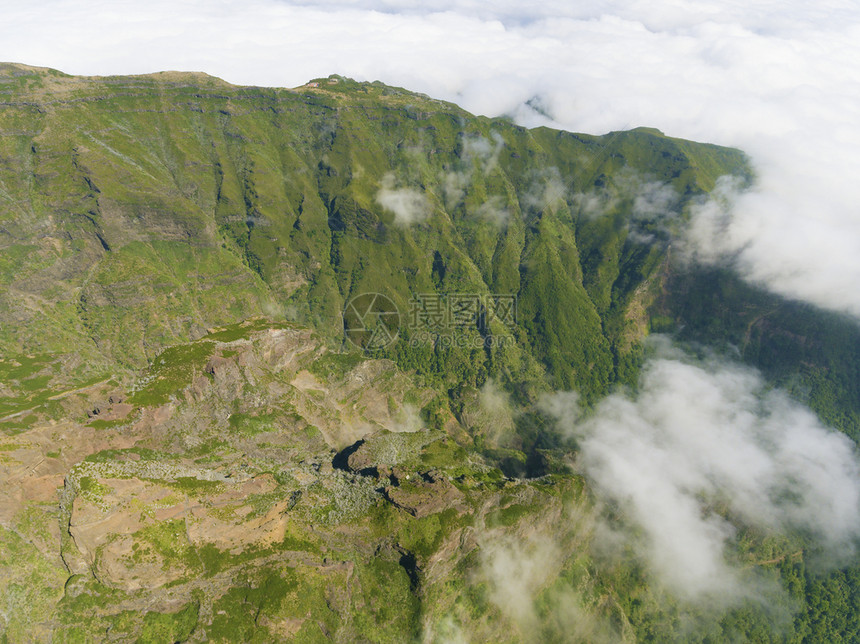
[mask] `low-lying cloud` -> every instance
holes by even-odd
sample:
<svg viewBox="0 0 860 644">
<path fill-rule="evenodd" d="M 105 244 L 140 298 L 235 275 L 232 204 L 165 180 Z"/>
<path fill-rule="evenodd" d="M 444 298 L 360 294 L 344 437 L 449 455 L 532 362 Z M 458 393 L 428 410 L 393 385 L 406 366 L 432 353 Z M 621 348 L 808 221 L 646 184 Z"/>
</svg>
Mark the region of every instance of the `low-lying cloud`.
<svg viewBox="0 0 860 644">
<path fill-rule="evenodd" d="M 485 174 L 489 174 L 494 170 L 498 163 L 499 157 L 505 145 L 503 137 L 497 132 L 492 132 L 489 139 L 480 135 L 474 136 L 465 136 L 463 140 L 463 157 L 466 162 L 477 166 L 477 169 Z"/>
<path fill-rule="evenodd" d="M 393 223 L 403 226 L 408 226 L 425 221 L 430 213 L 430 204 L 425 194 L 421 191 L 408 187 L 398 187 L 394 174 L 388 173 L 382 179 L 380 188 L 376 195 L 376 201 L 385 209 L 393 213 L 395 218 Z"/>
<path fill-rule="evenodd" d="M 530 211 L 539 212 L 551 208 L 557 207 L 567 199 L 568 191 L 557 167 L 552 166 L 536 171 L 532 175 L 527 192 L 520 197 L 523 212 Z"/>
<path fill-rule="evenodd" d="M 488 378 L 478 393 L 478 405 L 483 414 L 479 424 L 486 428 L 487 438 L 492 446 L 503 445 L 513 436 L 515 427 L 514 418 L 514 410 L 508 394 L 502 389 L 494 379 Z"/>
<path fill-rule="evenodd" d="M 413 433 L 421 430 L 425 425 L 421 418 L 419 409 L 415 405 L 408 403 L 404 403 L 392 416 L 392 426 L 388 428 L 390 431 L 400 433 Z"/>
<path fill-rule="evenodd" d="M 642 242 L 653 241 L 653 232 L 657 231 L 669 233 L 679 220 L 681 199 L 677 192 L 671 185 L 643 175 L 628 168 L 619 172 L 610 184 L 582 193 L 575 193 L 571 198 L 576 214 L 590 220 L 613 215 L 619 212 L 623 213 L 628 230 Z"/>
<path fill-rule="evenodd" d="M 700 363 L 665 345 L 644 369 L 637 394 L 617 393 L 600 402 L 592 415 L 582 419 L 572 394 L 558 394 L 545 400 L 543 408 L 557 418 L 559 429 L 576 441 L 579 451 L 577 465 L 591 479 L 599 497 L 618 508 L 624 517 L 640 527 L 644 538 L 636 544 L 654 575 L 673 591 L 686 598 L 744 597 L 755 591 L 742 583 L 739 567 L 728 562 L 738 524 L 805 536 L 828 562 L 838 563 L 854 553 L 860 536 L 860 466 L 852 443 L 846 436 L 824 427 L 815 415 L 777 390 L 768 390 L 760 375 L 747 368 L 710 359 Z"/>
<path fill-rule="evenodd" d="M 831 194 L 820 200 L 804 190 L 816 181 L 815 176 L 795 176 L 796 185 L 769 189 L 772 178 L 766 175 L 749 190 L 735 177 L 722 177 L 710 197 L 692 207 L 686 250 L 697 260 L 712 264 L 730 265 L 750 281 L 763 285 L 780 294 L 860 317 L 860 300 L 856 286 L 860 271 L 860 216 L 854 220 L 855 205 L 839 204 L 839 188 L 835 185 Z"/>
<path fill-rule="evenodd" d="M 725 262 L 737 257 L 738 251 L 744 247 L 744 237 L 738 235 L 736 229 L 732 224 L 738 201 L 742 196 L 744 187 L 741 178 L 733 176 L 724 176 L 719 178 L 713 191 L 705 198 L 699 200 L 691 205 L 691 217 L 682 242 L 683 251 L 687 259 L 703 264 L 711 265 Z"/>
<path fill-rule="evenodd" d="M 539 628 L 540 622 L 534 606 L 534 601 L 539 591 L 559 572 L 566 556 L 549 537 L 534 535 L 528 538 L 498 535 L 494 538 L 487 538 L 482 546 L 483 571 L 490 584 L 490 599 L 502 610 L 503 614 L 514 620 L 525 633 Z"/>
<path fill-rule="evenodd" d="M 511 217 L 511 213 L 504 198 L 498 195 L 494 195 L 489 198 L 478 206 L 474 212 L 475 216 L 481 220 L 489 222 L 500 228 L 504 228 L 508 223 Z"/>
<path fill-rule="evenodd" d="M 479 134 L 468 134 L 462 136 L 459 160 L 456 166 L 445 171 L 440 178 L 440 183 L 445 205 L 449 212 L 455 211 L 465 200 L 468 188 L 473 183 L 476 173 L 485 176 L 490 175 L 497 167 L 500 155 L 505 145 L 504 138 L 497 132 L 491 132 L 488 138 Z M 505 198 L 499 195 L 491 195 L 476 206 L 467 206 L 466 214 L 483 221 L 489 222 L 501 228 L 509 222 L 510 214 Z"/>
<path fill-rule="evenodd" d="M 481 568 L 475 581 L 486 582 L 488 586 L 488 598 L 518 630 L 517 639 L 524 642 L 564 641 L 574 644 L 598 644 L 619 642 L 624 639 L 607 618 L 605 606 L 598 598 L 589 580 L 575 586 L 558 580 L 567 561 L 592 538 L 594 516 L 575 511 L 562 518 L 567 525 L 557 527 L 555 532 L 534 526 L 524 534 L 506 534 L 500 531 L 490 530 L 479 533 Z M 560 534 L 567 532 L 575 536 L 573 543 L 560 544 Z M 487 639 L 479 635 L 475 641 Z"/>
</svg>

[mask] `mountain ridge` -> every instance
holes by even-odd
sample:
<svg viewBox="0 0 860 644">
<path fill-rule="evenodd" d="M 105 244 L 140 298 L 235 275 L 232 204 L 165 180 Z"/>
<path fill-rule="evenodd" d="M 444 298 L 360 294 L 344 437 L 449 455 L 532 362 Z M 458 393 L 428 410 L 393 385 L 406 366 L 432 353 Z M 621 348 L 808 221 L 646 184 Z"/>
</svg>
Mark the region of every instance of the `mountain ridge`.
<svg viewBox="0 0 860 644">
<path fill-rule="evenodd" d="M 94 251 L 111 249 L 120 251 L 126 242 L 122 229 L 130 230 L 122 218 L 130 206 L 134 210 L 130 215 L 151 228 L 161 226 L 163 241 L 171 243 L 187 239 L 192 235 L 205 246 L 213 248 L 220 239 L 244 265 L 249 267 L 271 286 L 276 286 L 275 296 L 286 297 L 290 284 L 299 281 L 335 280 L 334 271 L 322 276 L 314 275 L 301 255 L 323 256 L 325 249 L 303 232 L 302 226 L 311 227 L 311 236 L 332 238 L 332 233 L 320 227 L 322 218 L 336 226 L 374 225 L 377 229 L 376 234 L 389 234 L 402 237 L 403 229 L 386 217 L 387 208 L 380 208 L 374 197 L 380 187 L 374 181 L 369 184 L 360 177 L 336 177 L 332 172 L 324 170 L 317 186 L 290 178 L 282 172 L 319 172 L 319 168 L 308 168 L 294 158 L 287 157 L 278 162 L 276 146 L 263 144 L 263 151 L 252 139 L 248 149 L 261 152 L 266 156 L 258 160 L 247 158 L 248 151 L 242 149 L 247 136 L 239 133 L 220 133 L 218 158 L 213 160 L 210 153 L 198 148 L 199 159 L 193 163 L 209 167 L 213 176 L 205 177 L 196 171 L 192 184 L 192 176 L 184 176 L 188 161 L 180 162 L 184 151 L 176 149 L 176 140 L 194 144 L 184 132 L 173 131 L 169 141 L 162 135 L 149 142 L 157 148 L 146 150 L 136 150 L 134 155 L 125 154 L 121 147 L 128 144 L 128 128 L 133 127 L 131 123 L 122 124 L 115 135 L 106 130 L 106 138 L 116 137 L 118 141 L 113 145 L 86 130 L 83 122 L 74 128 L 80 132 L 75 141 L 66 141 L 59 146 L 66 151 L 51 151 L 49 164 L 68 154 L 72 163 L 62 170 L 47 168 L 46 176 L 51 172 L 70 173 L 77 183 L 71 190 L 77 194 L 78 204 L 68 204 L 68 193 L 55 206 L 79 220 L 73 225 L 78 228 L 89 228 L 90 245 L 98 244 Z M 463 149 L 471 143 L 464 137 L 465 144 L 457 141 L 458 136 L 452 126 L 457 127 L 457 121 L 466 117 L 466 113 L 452 106 L 372 83 L 360 84 L 336 78 L 330 78 L 326 82 L 337 81 L 331 84 L 339 90 L 298 88 L 313 97 L 318 127 L 350 126 L 354 118 L 379 120 L 385 118 L 385 111 L 376 114 L 366 113 L 362 105 L 388 105 L 397 110 L 391 116 L 408 122 L 420 118 L 426 123 L 430 135 L 440 127 L 446 127 L 446 144 L 455 150 L 443 164 L 436 164 L 429 176 L 424 169 L 424 176 L 406 176 L 396 180 L 425 187 L 424 193 L 430 195 L 430 215 L 435 216 L 444 211 L 443 201 L 455 199 L 461 191 L 466 198 L 469 185 L 458 186 L 457 182 L 475 181 L 483 185 L 474 188 L 479 192 L 487 193 L 487 184 L 473 166 L 486 162 L 497 163 L 491 156 L 476 160 L 471 158 L 464 162 L 456 156 L 456 147 L 460 146 L 460 153 L 469 156 L 491 155 L 490 132 L 492 128 L 503 128 L 515 136 L 527 139 L 524 145 L 530 149 L 527 155 L 546 154 L 546 149 L 563 145 L 569 148 L 585 148 L 584 153 L 599 145 L 599 139 L 582 135 L 565 135 L 542 129 L 531 132 L 504 122 L 480 118 L 474 119 L 478 130 L 470 135 L 474 138 L 472 152 Z M 166 91 L 183 94 L 189 88 L 164 82 L 157 77 L 120 77 L 111 79 L 109 84 L 103 79 L 74 80 L 72 93 L 78 92 L 75 100 L 83 100 L 92 92 L 107 91 L 107 97 L 99 99 L 101 103 L 110 102 L 112 94 L 121 103 L 140 101 L 151 104 L 157 109 L 165 99 L 160 93 Z M 255 102 L 261 103 L 245 116 L 251 117 L 275 108 L 280 103 L 298 110 L 303 101 L 298 90 L 265 90 L 257 88 L 249 96 L 247 88 L 228 86 L 234 94 L 210 98 L 219 105 L 208 118 L 222 119 L 225 125 L 235 118 L 230 112 L 231 101 L 249 105 Z M 261 247 L 266 245 L 256 239 L 260 235 L 252 227 L 235 221 L 242 216 L 249 221 L 260 215 L 263 223 L 271 229 L 280 217 L 273 212 L 270 216 L 266 210 L 277 209 L 274 203 L 291 203 L 290 209 L 294 212 L 303 211 L 303 222 L 293 213 L 293 229 L 281 225 L 279 249 Z M 534 199 L 543 198 L 540 194 L 528 195 L 529 186 L 514 187 L 507 176 L 499 176 L 494 180 L 500 195 L 494 195 L 499 201 L 499 211 L 534 208 Z M 370 157 L 348 141 L 339 151 L 340 140 L 333 148 L 335 153 L 339 152 L 347 156 L 342 160 L 348 165 L 339 172 L 350 171 L 355 163 L 356 169 L 377 167 L 393 154 L 403 155 L 403 140 L 386 152 L 379 150 Z M 463 217 L 473 208 L 471 204 L 453 204 L 462 211 L 452 220 L 449 215 L 444 217 L 449 234 L 454 236 L 458 247 L 469 246 L 462 234 L 480 233 L 486 239 L 487 227 Z M 261 204 L 254 181 L 267 174 L 285 176 L 287 185 L 292 184 L 293 198 L 282 193 L 277 202 L 272 202 L 272 197 L 264 192 L 263 199 L 267 202 Z M 552 175 L 559 163 L 550 156 L 545 163 L 527 171 L 533 174 L 532 180 L 537 193 L 547 187 L 557 189 L 558 176 Z M 266 262 L 271 262 L 273 251 L 290 253 L 289 248 L 304 244 L 304 249 L 287 258 L 297 274 L 275 276 L 267 272 Z M 320 286 L 316 289 L 323 296 L 325 313 L 333 321 L 343 307 L 341 297 L 333 294 L 330 287 Z M 192 91 L 171 100 L 182 100 L 181 104 L 169 109 L 178 109 L 185 120 L 198 109 L 192 102 L 207 101 L 206 97 L 199 97 Z M 322 146 L 320 157 L 333 153 L 326 147 L 330 144 L 311 134 L 301 134 L 311 155 L 317 155 L 314 146 Z M 53 106 L 48 114 L 39 114 L 35 119 L 49 122 L 64 115 L 55 113 L 69 110 L 73 118 L 79 104 L 73 103 L 61 108 Z M 134 89 L 143 92 L 137 96 L 129 96 L 119 88 L 125 83 L 135 85 L 145 81 L 157 90 L 154 95 L 143 88 Z M 39 136 L 35 136 L 29 143 L 28 159 L 20 159 L 26 163 L 40 162 Z M 637 138 L 638 134 L 617 133 L 606 136 L 620 149 L 630 137 Z M 265 172 L 257 171 L 251 180 L 246 162 L 268 164 Z M 604 157 L 597 156 L 597 166 L 612 164 L 612 155 L 619 156 L 618 152 L 610 153 L 600 150 Z M 685 151 L 677 149 L 674 140 L 663 138 L 675 152 L 661 151 L 665 155 L 673 154 L 679 162 Z M 105 109 L 116 118 L 134 120 L 134 112 L 125 115 L 121 108 L 118 112 L 112 106 Z M 501 283 L 515 292 L 519 278 L 509 274 Z M 522 155 L 515 151 L 511 157 L 512 172 L 519 172 Z M 414 112 L 416 102 L 435 110 L 422 115 Z M 150 162 L 145 168 L 128 159 L 148 157 Z M 238 141 L 237 158 L 231 158 L 230 140 Z M 200 189 L 207 184 L 210 196 L 195 199 L 194 194 L 200 195 Z M 404 183 L 404 187 L 394 186 L 392 191 L 396 196 L 411 188 Z M 339 223 L 341 209 L 351 220 L 359 215 L 359 220 Z M 341 244 L 336 235 L 342 231 L 334 230 L 334 242 L 340 249 L 355 243 Z M 393 169 L 382 165 L 374 174 L 378 177 Z M 522 240 L 511 239 L 512 251 L 517 252 Z M 455 185 L 442 185 L 439 173 L 446 173 L 444 179 L 453 181 Z M 714 180 L 712 171 L 703 175 L 706 185 Z M 642 164 L 652 164 L 653 159 L 646 156 L 636 161 Z M 233 171 L 228 173 L 228 184 L 224 183 L 224 168 L 231 166 Z M 159 218 L 158 211 L 172 212 L 170 219 Z M 381 210 L 381 217 L 374 214 L 370 219 L 361 214 Z M 108 183 L 108 191 L 116 194 L 103 193 L 98 185 Z M 128 181 L 132 191 L 116 189 Z M 696 170 L 675 170 L 677 180 L 683 172 L 692 173 Z M 688 190 L 695 182 L 691 175 L 686 180 Z M 340 282 L 340 290 L 351 290 L 352 286 Z M 524 193 L 521 197 L 531 202 L 520 204 L 517 192 Z M 401 166 L 401 171 L 407 175 L 415 170 Z M 86 111 L 82 103 L 80 116 L 87 118 Z M 356 228 L 357 233 L 367 236 L 370 232 L 369 228 L 361 232 Z M 338 114 L 330 117 L 324 116 L 336 108 Z M 144 235 L 138 240 L 145 243 L 151 236 Z M 407 148 L 404 162 L 411 164 Z M 425 281 L 420 287 L 428 291 L 429 284 Z M 488 278 L 486 263 L 484 268 L 479 270 Z M 354 117 L 350 115 L 350 109 L 359 109 Z M 364 224 L 358 224 L 361 216 L 368 221 Z M 463 258 L 469 263 L 473 263 L 475 258 Z M 235 119 L 242 120 L 243 114 L 236 114 Z M 253 275 L 246 275 L 243 279 L 255 279 Z M 435 117 L 440 121 L 438 125 L 431 122 Z M 97 175 L 102 172 L 107 173 L 103 179 Z M 491 257 L 482 260 L 492 264 Z M 13 181 L 4 181 L 4 185 L 11 185 Z M 78 82 L 83 82 L 83 87 L 78 89 Z M 217 250 L 213 249 L 217 256 L 223 255 Z M 405 304 L 401 295 L 399 305 Z M 515 233 L 521 236 L 524 231 L 520 230 Z M 163 119 L 173 116 L 168 112 Z M 138 357 L 136 365 L 142 364 Z M 169 121 L 164 127 L 170 128 Z"/>
</svg>

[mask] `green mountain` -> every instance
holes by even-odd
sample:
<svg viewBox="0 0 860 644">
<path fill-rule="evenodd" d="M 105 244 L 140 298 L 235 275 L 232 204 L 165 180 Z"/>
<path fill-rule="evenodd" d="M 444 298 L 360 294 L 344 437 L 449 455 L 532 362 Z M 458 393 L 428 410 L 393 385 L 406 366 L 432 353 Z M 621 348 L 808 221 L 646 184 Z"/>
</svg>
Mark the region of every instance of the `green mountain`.
<svg viewBox="0 0 860 644">
<path fill-rule="evenodd" d="M 804 536 L 743 533 L 740 553 L 784 586 L 786 615 L 777 628 L 770 610 L 756 605 L 691 615 L 635 562 L 606 566 L 593 556 L 594 530 L 558 517 L 594 513 L 594 498 L 569 459 L 576 450 L 557 435 L 537 403 L 546 391 L 576 390 L 584 412 L 616 387 L 636 385 L 650 331 L 671 332 L 682 342 L 733 350 L 855 440 L 860 436 L 860 334 L 854 321 L 769 295 L 723 269 L 690 268 L 671 253 L 690 211 L 725 174 L 753 181 L 746 157 L 738 150 L 674 139 L 648 127 L 593 137 L 469 115 L 456 106 L 397 88 L 332 76 L 295 89 L 240 88 L 201 74 L 85 78 L 19 65 L 0 65 L 0 624 L 5 641 L 345 641 L 762 641 L 852 641 L 860 631 L 858 569 L 851 567 L 819 576 L 806 569 Z M 550 573 L 512 594 L 486 571 L 501 570 L 512 547 L 556 562 Z"/>
</svg>

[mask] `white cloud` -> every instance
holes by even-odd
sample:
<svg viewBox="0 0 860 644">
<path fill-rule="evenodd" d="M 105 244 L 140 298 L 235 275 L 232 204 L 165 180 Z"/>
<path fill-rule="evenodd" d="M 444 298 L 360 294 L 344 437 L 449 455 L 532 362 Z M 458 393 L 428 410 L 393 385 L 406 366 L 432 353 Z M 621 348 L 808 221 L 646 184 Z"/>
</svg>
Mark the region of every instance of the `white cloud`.
<svg viewBox="0 0 860 644">
<path fill-rule="evenodd" d="M 502 136 L 492 131 L 489 138 L 476 134 L 462 137 L 462 149 L 457 167 L 446 171 L 440 176 L 445 205 L 449 212 L 454 211 L 463 201 L 466 195 L 466 191 L 476 172 L 485 176 L 491 174 L 497 166 L 500 155 L 505 145 Z M 469 209 L 469 214 L 502 228 L 507 225 L 510 215 L 505 198 L 499 195 L 492 195 L 480 204 Z"/>
<path fill-rule="evenodd" d="M 620 212 L 625 214 L 627 227 L 631 235 L 643 241 L 652 240 L 654 231 L 671 232 L 673 222 L 678 222 L 680 198 L 671 185 L 657 181 L 632 170 L 625 168 L 618 172 L 608 185 L 587 192 L 572 195 L 572 201 L 578 214 L 589 219 L 595 219 Z M 698 246 L 691 235 L 687 245 L 690 255 L 698 257 L 695 250 Z"/>
<path fill-rule="evenodd" d="M 481 551 L 483 562 L 483 571 L 490 583 L 490 599 L 503 610 L 503 614 L 513 619 L 524 632 L 530 632 L 540 625 L 534 605 L 535 596 L 560 571 L 565 556 L 551 539 L 538 535 L 531 535 L 527 537 L 513 537 L 495 534 L 494 538 L 485 538 Z"/>
<path fill-rule="evenodd" d="M 476 208 L 474 214 L 479 218 L 494 224 L 500 228 L 504 228 L 507 224 L 510 218 L 510 211 L 506 205 L 505 199 L 499 195 L 495 195 L 490 197 Z"/>
<path fill-rule="evenodd" d="M 486 431 L 489 442 L 492 446 L 506 445 L 514 434 L 514 413 L 512 404 L 508 395 L 491 377 L 485 383 L 478 392 L 478 404 L 484 416 L 480 421 Z"/>
<path fill-rule="evenodd" d="M 397 187 L 397 181 L 392 173 L 388 173 L 383 177 L 380 188 L 376 195 L 376 200 L 381 206 L 395 215 L 395 224 L 406 226 L 426 220 L 430 211 L 430 205 L 424 193 L 413 188 L 403 187 Z"/>
<path fill-rule="evenodd" d="M 463 153 L 464 159 L 477 165 L 477 168 L 485 174 L 490 174 L 495 168 L 498 162 L 499 156 L 504 147 L 504 141 L 501 135 L 497 132 L 492 132 L 489 139 L 480 135 L 463 137 Z"/>
<path fill-rule="evenodd" d="M 496 529 L 477 529 L 481 565 L 473 581 L 486 582 L 489 587 L 488 597 L 519 632 L 512 633 L 518 641 L 529 642 L 562 641 L 577 643 L 599 644 L 625 640 L 607 618 L 605 599 L 599 599 L 591 580 L 585 580 L 574 586 L 558 580 L 572 553 L 581 553 L 594 538 L 595 520 L 593 513 L 577 508 L 564 511 L 561 518 L 548 525 L 530 522 L 522 525 L 515 535 Z M 475 641 L 487 640 L 486 635 L 476 634 Z"/>
<path fill-rule="evenodd" d="M 421 430 L 424 426 L 419 410 L 416 406 L 409 403 L 404 403 L 396 412 L 392 418 L 393 424 L 388 431 L 403 433 L 413 433 Z"/>
<path fill-rule="evenodd" d="M 418 5 L 402 0 L 335 0 L 310 3 L 269 0 L 85 2 L 81 0 L 49 0 L 37 3 L 1 2 L 0 59 L 51 66 L 79 74 L 139 73 L 167 69 L 203 70 L 237 83 L 295 87 L 313 77 L 339 73 L 363 80 L 379 79 L 456 102 L 479 114 L 512 113 L 525 125 L 547 124 L 548 117 L 526 105 L 530 99 L 566 129 L 596 133 L 648 124 L 673 135 L 742 147 L 751 154 L 759 176 L 759 189 L 739 200 L 726 222 L 728 240 L 719 240 L 746 274 L 780 292 L 860 315 L 860 198 L 860 74 L 860 5 L 836 0 L 816 3 L 760 1 L 748 3 L 711 0 L 643 2 L 639 0 L 574 3 L 558 0 L 536 4 L 469 0 L 436 0 Z"/>
<path fill-rule="evenodd" d="M 537 211 L 558 206 L 567 197 L 567 191 L 558 168 L 552 166 L 534 172 L 528 191 L 521 198 L 523 210 L 531 209 Z"/>
<path fill-rule="evenodd" d="M 738 200 L 742 198 L 742 181 L 739 177 L 725 176 L 718 179 L 716 187 L 707 198 L 691 205 L 691 218 L 682 241 L 682 249 L 688 259 L 707 264 L 723 262 L 727 256 L 735 253 L 741 245 L 741 239 L 737 238 L 732 223 Z"/>
<path fill-rule="evenodd" d="M 599 403 L 593 416 L 582 419 L 571 394 L 554 395 L 544 402 L 544 409 L 559 419 L 559 428 L 577 441 L 579 452 L 577 464 L 590 477 L 600 497 L 618 506 L 624 516 L 643 529 L 642 554 L 659 579 L 685 598 L 745 597 L 755 593 L 742 582 L 741 570 L 727 563 L 727 554 L 735 534 L 734 524 L 712 509 L 723 504 L 737 520 L 763 529 L 799 531 L 812 539 L 833 562 L 853 554 L 860 534 L 860 466 L 849 438 L 823 427 L 814 415 L 778 391 L 769 391 L 758 374 L 748 369 L 710 359 L 700 363 L 665 345 L 657 358 L 647 363 L 636 395 L 618 393 Z"/>
</svg>

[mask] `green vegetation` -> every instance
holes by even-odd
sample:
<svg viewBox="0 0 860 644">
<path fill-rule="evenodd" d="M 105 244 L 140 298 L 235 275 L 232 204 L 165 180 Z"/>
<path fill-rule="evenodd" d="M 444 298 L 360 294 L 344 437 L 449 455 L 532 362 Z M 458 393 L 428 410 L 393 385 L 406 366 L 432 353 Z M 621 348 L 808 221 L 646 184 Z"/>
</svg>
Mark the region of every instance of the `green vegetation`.
<svg viewBox="0 0 860 644">
<path fill-rule="evenodd" d="M 217 492 L 223 489 L 223 484 L 217 481 L 213 481 L 191 477 L 179 477 L 169 482 L 170 486 L 190 496 L 200 496 Z"/>
<path fill-rule="evenodd" d="M 134 393 L 135 405 L 163 404 L 185 380 L 169 366 L 179 358 L 162 349 L 223 326 L 205 339 L 228 342 L 261 325 L 260 316 L 294 319 L 333 339 L 341 334 L 340 315 L 349 296 L 379 290 L 393 299 L 406 322 L 415 295 L 508 294 L 518 296 L 517 320 L 479 317 L 455 327 L 407 329 L 384 354 L 439 388 L 480 385 L 491 375 L 525 391 L 547 376 L 555 387 L 580 389 L 588 402 L 597 399 L 614 381 L 630 379 L 624 367 L 639 338 L 623 320 L 634 292 L 657 268 L 663 253 L 629 235 L 617 216 L 591 220 L 579 211 L 574 195 L 600 189 L 624 191 L 624 170 L 669 182 L 679 194 L 678 207 L 712 187 L 716 175 L 747 172 L 738 151 L 674 140 L 648 129 L 596 138 L 541 129 L 529 132 L 502 120 L 474 119 L 453 106 L 399 90 L 337 78 L 300 91 L 234 88 L 210 78 L 183 82 L 157 76 L 112 80 L 109 84 L 35 72 L 39 89 L 4 85 L 3 92 L 37 92 L 30 98 L 38 104 L 44 86 L 72 93 L 79 101 L 59 103 L 51 112 L 5 110 L 2 116 L 34 133 L 3 142 L 3 153 L 13 161 L 0 179 L 11 197 L 20 197 L 31 211 L 58 210 L 56 245 L 28 244 L 5 252 L 0 278 L 21 287 L 29 272 L 47 271 L 65 258 L 74 258 L 65 280 L 29 280 L 26 287 L 45 304 L 38 320 L 4 295 L 0 343 L 4 354 L 32 351 L 55 356 L 73 346 L 85 360 L 126 368 L 152 363 L 152 381 Z M 421 188 L 426 199 L 427 221 L 404 227 L 376 199 L 387 172 L 394 178 L 394 190 Z M 8 212 L 0 221 L 26 239 L 38 218 Z M 408 342 L 423 329 L 443 340 Z M 29 172 L 40 178 L 35 194 L 29 190 Z M 489 217 L 486 203 L 497 204 L 497 217 Z M 329 356 L 316 369 L 336 368 Z M 42 130 L 61 134 L 35 139 Z"/>
<path fill-rule="evenodd" d="M 207 341 L 200 341 L 189 345 L 180 345 L 166 349 L 156 356 L 136 390 L 129 399 L 130 403 L 141 406 L 157 406 L 165 403 L 173 396 L 190 384 L 193 377 L 200 372 L 214 350 L 214 343 Z"/>
<path fill-rule="evenodd" d="M 329 352 L 325 354 L 322 358 L 316 360 L 311 364 L 310 371 L 325 381 L 342 378 L 350 371 L 364 360 L 364 356 L 359 352 L 342 354 Z"/>
<path fill-rule="evenodd" d="M 178 567 L 189 572 L 201 566 L 200 561 L 194 549 L 187 541 L 185 521 L 177 519 L 162 522 L 148 526 L 139 531 L 136 535 L 141 546 L 137 548 L 132 556 L 133 561 L 139 562 L 149 560 L 156 555 L 165 570 Z"/>
<path fill-rule="evenodd" d="M 155 644 L 161 642 L 178 642 L 187 640 L 197 625 L 199 605 L 190 603 L 175 613 L 167 613 L 149 612 L 144 616 L 141 634 L 138 640 L 139 644 Z"/>
<path fill-rule="evenodd" d="M 0 594 L 3 616 L 0 620 L 0 637 L 10 641 L 23 641 L 36 635 L 47 636 L 46 630 L 41 626 L 54 612 L 56 603 L 62 594 L 62 586 L 66 576 L 64 571 L 53 562 L 48 560 L 34 545 L 26 540 L 16 531 L 0 526 Z"/>
</svg>

